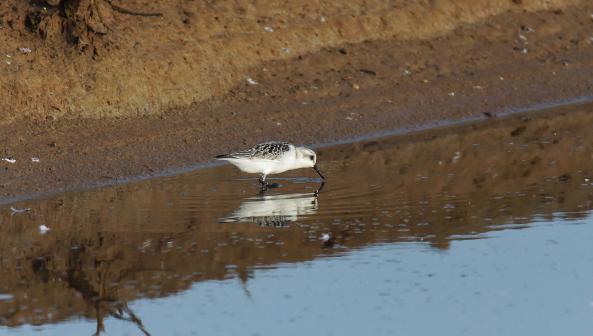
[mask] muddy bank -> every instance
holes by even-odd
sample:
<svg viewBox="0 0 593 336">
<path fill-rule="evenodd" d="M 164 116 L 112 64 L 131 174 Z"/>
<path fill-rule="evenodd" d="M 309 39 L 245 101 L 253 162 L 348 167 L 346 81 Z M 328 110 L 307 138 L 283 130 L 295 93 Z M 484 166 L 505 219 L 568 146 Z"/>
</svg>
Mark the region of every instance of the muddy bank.
<svg viewBox="0 0 593 336">
<path fill-rule="evenodd" d="M 463 24 L 482 22 L 495 15 L 525 14 L 543 10 L 559 11 L 580 6 L 588 1 L 547 0 L 503 1 L 476 0 L 464 1 L 355 1 L 328 3 L 313 1 L 286 2 L 273 0 L 256 3 L 245 1 L 200 2 L 196 1 L 155 2 L 143 0 L 126 1 L 104 0 L 48 0 L 44 1 L 4 1 L 0 6 L 0 50 L 1 54 L 0 79 L 0 119 L 2 123 L 27 117 L 38 119 L 68 117 L 88 117 L 158 115 L 167 109 L 186 107 L 193 103 L 220 96 L 252 74 L 252 69 L 267 61 L 289 59 L 327 47 L 372 40 L 410 40 L 427 39 L 447 34 Z"/>
<path fill-rule="evenodd" d="M 245 61 L 241 71 L 218 72 L 235 76 L 224 85 L 206 85 L 219 91 L 197 98 L 193 96 L 183 104 L 155 103 L 157 107 L 133 116 L 95 110 L 96 114 L 87 114 L 81 106 L 101 106 L 106 98 L 148 101 L 145 95 L 137 95 L 125 90 L 133 84 L 119 85 L 99 94 L 97 88 L 107 89 L 106 85 L 88 86 L 88 93 L 80 94 L 71 86 L 58 83 L 51 86 L 57 88 L 71 87 L 69 94 L 56 96 L 80 99 L 101 99 L 100 105 L 69 101 L 66 105 L 77 111 L 60 115 L 64 108 L 49 109 L 26 106 L 31 116 L 0 126 L 0 158 L 16 159 L 15 164 L 0 160 L 0 195 L 5 202 L 19 196 L 70 189 L 141 175 L 149 176 L 170 169 L 185 167 L 209 160 L 213 155 L 265 140 L 278 139 L 311 144 L 400 128 L 411 128 L 445 120 L 453 121 L 468 118 L 490 118 L 501 112 L 590 95 L 593 82 L 592 5 L 574 3 L 573 7 L 537 11 L 538 3 L 525 1 L 520 5 L 504 1 L 488 7 L 475 6 L 466 8 L 498 8 L 504 12 L 475 22 L 458 17 L 455 25 L 446 25 L 447 29 L 437 25 L 430 34 L 421 28 L 418 32 L 424 38 L 401 37 L 385 28 L 384 34 L 368 41 L 366 29 L 353 29 L 353 40 L 334 40 L 336 46 L 325 42 L 282 57 L 250 59 L 249 53 L 241 54 Z M 167 78 L 176 78 L 192 92 L 205 92 L 191 86 L 196 77 L 185 69 L 176 77 L 159 63 L 149 63 L 145 71 L 165 71 Z M 23 66 L 12 72 L 8 92 L 13 92 L 27 72 L 38 70 L 32 61 L 30 71 Z M 161 82 L 158 99 L 177 91 Z M 114 69 L 139 73 L 131 64 L 109 65 Z M 158 82 L 158 78 L 142 77 L 143 84 L 133 90 Z M 115 31 L 101 38 L 121 38 L 121 32 Z M 442 8 L 448 1 L 437 6 L 417 5 L 426 9 Z M 264 30 L 261 36 L 272 36 L 282 30 L 274 29 L 273 33 Z M 112 116 L 108 118 L 78 118 L 104 114 Z M 23 94 L 21 102 L 39 101 Z M 188 107 L 161 109 L 166 106 L 182 106 L 198 100 Z M 244 79 L 247 74 L 258 84 L 250 84 Z M 127 83 L 121 78 L 111 78 L 116 83 Z M 4 94 L 2 102 L 6 103 L 12 96 Z M 121 76 L 139 79 L 124 71 Z M 207 78 L 221 77 L 206 71 Z M 10 111 L 22 111 L 17 103 Z M 107 62 L 106 58 L 99 57 L 95 62 Z M 298 34 L 302 40 L 317 41 Z M 68 78 L 67 73 L 52 78 Z M 130 105 L 120 111 L 135 110 Z M 26 53 L 23 57 L 37 57 Z"/>
</svg>

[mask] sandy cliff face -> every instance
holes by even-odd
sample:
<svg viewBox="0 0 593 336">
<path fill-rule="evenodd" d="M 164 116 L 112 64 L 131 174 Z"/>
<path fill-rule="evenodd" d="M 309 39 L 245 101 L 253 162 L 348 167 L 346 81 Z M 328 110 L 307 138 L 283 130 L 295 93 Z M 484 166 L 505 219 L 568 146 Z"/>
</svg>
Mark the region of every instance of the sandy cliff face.
<svg viewBox="0 0 593 336">
<path fill-rule="evenodd" d="M 250 71 L 267 61 L 293 58 L 325 47 L 371 40 L 408 40 L 425 39 L 449 33 L 462 24 L 480 22 L 492 16 L 509 12 L 517 13 L 544 10 L 561 10 L 569 6 L 577 6 L 584 1 L 555 0 L 495 1 L 487 0 L 441 1 L 314 1 L 219 1 L 215 2 L 181 1 L 52 0 L 27 2 L 11 0 L 0 3 L 0 123 L 7 123 L 24 117 L 38 119 L 68 117 L 88 117 L 154 115 L 174 107 L 181 107 L 223 95 L 250 76 Z"/>
</svg>

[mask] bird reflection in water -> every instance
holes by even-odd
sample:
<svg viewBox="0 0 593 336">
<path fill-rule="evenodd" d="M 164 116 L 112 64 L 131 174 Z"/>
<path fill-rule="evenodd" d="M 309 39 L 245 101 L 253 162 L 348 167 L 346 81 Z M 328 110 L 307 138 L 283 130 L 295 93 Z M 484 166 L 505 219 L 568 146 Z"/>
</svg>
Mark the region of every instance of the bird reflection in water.
<svg viewBox="0 0 593 336">
<path fill-rule="evenodd" d="M 245 199 L 238 209 L 228 216 L 220 219 L 219 222 L 224 223 L 245 222 L 254 223 L 261 227 L 288 227 L 290 223 L 296 221 L 300 216 L 307 215 L 312 215 L 316 213 L 318 208 L 318 196 L 323 186 L 323 183 L 318 190 L 313 193 L 296 193 L 290 194 L 268 195 L 264 193 L 257 196 Z"/>
</svg>

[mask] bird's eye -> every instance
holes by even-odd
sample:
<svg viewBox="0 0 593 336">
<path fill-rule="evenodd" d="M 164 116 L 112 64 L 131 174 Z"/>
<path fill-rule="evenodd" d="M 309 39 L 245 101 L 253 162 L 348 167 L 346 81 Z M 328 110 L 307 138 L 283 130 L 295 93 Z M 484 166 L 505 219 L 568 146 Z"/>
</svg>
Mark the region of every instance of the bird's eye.
<svg viewBox="0 0 593 336">
<path fill-rule="evenodd" d="M 309 157 L 311 161 L 314 161 L 314 157 L 315 156 L 311 155 Z"/>
</svg>

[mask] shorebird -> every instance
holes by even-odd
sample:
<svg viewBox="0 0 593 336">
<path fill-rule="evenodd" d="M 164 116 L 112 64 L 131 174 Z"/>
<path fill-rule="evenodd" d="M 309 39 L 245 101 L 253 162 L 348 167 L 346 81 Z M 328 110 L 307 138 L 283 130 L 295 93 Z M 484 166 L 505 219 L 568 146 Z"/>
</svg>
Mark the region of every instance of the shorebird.
<svg viewBox="0 0 593 336">
<path fill-rule="evenodd" d="M 264 190 L 276 184 L 266 184 L 266 179 L 267 175 L 281 173 L 290 170 L 302 168 L 312 168 L 318 173 L 322 180 L 325 180 L 316 163 L 316 154 L 313 150 L 303 147 L 298 147 L 292 144 L 285 142 L 272 141 L 259 144 L 247 149 L 238 152 L 216 156 L 216 159 L 227 161 L 234 165 L 243 172 L 260 174 L 259 182 Z"/>
</svg>

